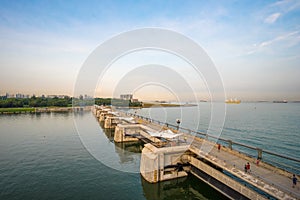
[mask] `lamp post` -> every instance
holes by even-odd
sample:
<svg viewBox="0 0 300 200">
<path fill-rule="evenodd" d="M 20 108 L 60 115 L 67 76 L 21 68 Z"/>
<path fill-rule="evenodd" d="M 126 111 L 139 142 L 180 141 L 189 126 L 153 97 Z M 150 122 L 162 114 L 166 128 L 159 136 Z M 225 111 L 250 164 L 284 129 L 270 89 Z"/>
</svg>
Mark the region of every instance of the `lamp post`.
<svg viewBox="0 0 300 200">
<path fill-rule="evenodd" d="M 181 122 L 180 119 L 176 119 L 177 126 L 177 130 L 179 130 L 179 126 Z"/>
</svg>

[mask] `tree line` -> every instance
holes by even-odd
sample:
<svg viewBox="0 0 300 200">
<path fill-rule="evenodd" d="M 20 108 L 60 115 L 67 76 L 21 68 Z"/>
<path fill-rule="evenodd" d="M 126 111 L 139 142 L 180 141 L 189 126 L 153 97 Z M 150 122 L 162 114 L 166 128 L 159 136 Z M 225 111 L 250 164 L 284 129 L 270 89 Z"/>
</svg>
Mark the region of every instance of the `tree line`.
<svg viewBox="0 0 300 200">
<path fill-rule="evenodd" d="M 130 100 L 126 100 L 113 98 L 95 98 L 95 104 L 98 105 L 112 105 L 118 107 L 140 107 L 142 106 L 142 102 L 131 102 Z"/>
<path fill-rule="evenodd" d="M 34 96 L 30 98 L 1 98 L 0 101 L 0 108 L 7 108 L 26 107 L 54 107 L 52 106 L 61 107 L 65 107 L 72 106 L 72 98 L 68 97 L 62 98 L 53 97 L 55 98 L 50 98 L 36 97 Z"/>
<path fill-rule="evenodd" d="M 0 97 L 0 108 L 4 108 L 31 107 L 72 107 L 72 105 L 77 106 L 90 106 L 95 104 L 98 105 L 110 105 L 122 107 L 138 107 L 142 106 L 142 102 L 132 102 L 128 100 L 115 99 L 111 98 L 104 98 L 86 99 L 69 97 L 67 96 L 63 98 L 53 97 L 55 98 L 36 97 L 34 96 L 30 98 L 12 98 Z"/>
</svg>

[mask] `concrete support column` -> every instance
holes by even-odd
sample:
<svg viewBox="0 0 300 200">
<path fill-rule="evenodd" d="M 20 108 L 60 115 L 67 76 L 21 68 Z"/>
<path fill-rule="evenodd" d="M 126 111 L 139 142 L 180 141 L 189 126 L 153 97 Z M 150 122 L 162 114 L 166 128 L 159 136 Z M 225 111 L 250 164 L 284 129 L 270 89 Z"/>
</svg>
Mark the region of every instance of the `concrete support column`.
<svg viewBox="0 0 300 200">
<path fill-rule="evenodd" d="M 257 159 L 262 159 L 262 149 L 258 148 L 257 149 Z"/>
<path fill-rule="evenodd" d="M 230 150 L 232 150 L 232 146 L 233 142 L 230 140 L 228 140 L 228 146 Z"/>
</svg>

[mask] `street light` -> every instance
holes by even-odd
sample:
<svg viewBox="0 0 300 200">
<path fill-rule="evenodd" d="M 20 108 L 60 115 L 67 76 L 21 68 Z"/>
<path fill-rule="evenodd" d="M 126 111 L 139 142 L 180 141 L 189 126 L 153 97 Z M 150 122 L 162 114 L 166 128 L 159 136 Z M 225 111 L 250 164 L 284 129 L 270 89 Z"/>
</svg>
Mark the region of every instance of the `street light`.
<svg viewBox="0 0 300 200">
<path fill-rule="evenodd" d="M 179 126 L 181 122 L 180 119 L 176 119 L 176 122 L 178 126 L 177 125 L 177 130 L 179 130 Z"/>
</svg>

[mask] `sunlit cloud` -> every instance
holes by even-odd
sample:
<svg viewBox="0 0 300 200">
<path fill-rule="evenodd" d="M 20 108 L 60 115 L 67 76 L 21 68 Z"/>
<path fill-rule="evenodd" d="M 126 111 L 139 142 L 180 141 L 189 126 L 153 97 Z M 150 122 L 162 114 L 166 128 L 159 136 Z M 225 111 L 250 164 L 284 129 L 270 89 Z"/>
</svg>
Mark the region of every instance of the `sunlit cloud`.
<svg viewBox="0 0 300 200">
<path fill-rule="evenodd" d="M 269 15 L 265 20 L 264 19 L 265 23 L 272 24 L 277 21 L 277 20 L 281 15 L 281 13 L 276 13 Z"/>
<path fill-rule="evenodd" d="M 300 7 L 300 1 L 298 0 L 280 0 L 282 1 L 278 1 L 274 3 L 270 4 L 270 8 L 271 7 L 278 9 L 279 9 L 284 12 L 289 12 L 296 9 Z"/>
<path fill-rule="evenodd" d="M 261 51 L 265 48 L 269 47 L 280 42 L 293 41 L 293 43 L 294 45 L 299 43 L 300 42 L 299 37 L 299 31 L 292 31 L 294 32 L 285 33 L 287 34 L 280 35 L 270 40 L 263 41 L 257 44 L 255 44 L 253 45 L 253 49 L 247 52 L 248 55 L 251 54 Z M 289 47 L 290 47 L 290 45 L 286 46 Z"/>
</svg>

